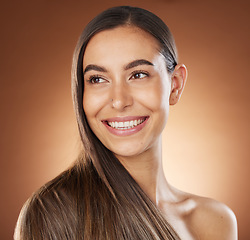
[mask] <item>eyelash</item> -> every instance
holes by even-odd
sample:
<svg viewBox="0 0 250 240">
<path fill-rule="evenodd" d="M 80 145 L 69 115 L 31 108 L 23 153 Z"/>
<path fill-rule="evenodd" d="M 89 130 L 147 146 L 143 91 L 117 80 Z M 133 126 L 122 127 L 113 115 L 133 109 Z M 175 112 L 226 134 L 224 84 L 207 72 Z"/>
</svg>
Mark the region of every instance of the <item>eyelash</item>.
<svg viewBox="0 0 250 240">
<path fill-rule="evenodd" d="M 133 79 L 131 78 L 138 79 L 142 79 L 149 76 L 149 73 L 141 70 L 137 70 L 133 72 L 132 71 L 131 77 L 128 79 Z M 135 74 L 136 76 L 137 74 L 141 74 L 145 75 L 145 76 L 137 78 L 135 78 Z"/>
<path fill-rule="evenodd" d="M 104 77 L 102 77 L 98 75 L 92 75 L 92 77 L 91 75 L 87 81 L 88 83 L 93 84 L 98 84 L 101 82 L 94 82 L 94 80 L 100 79 L 98 80 L 103 79 L 104 82 L 106 80 L 102 78 Z"/>
<path fill-rule="evenodd" d="M 128 79 L 142 79 L 149 76 L 149 73 L 141 70 L 137 70 L 131 73 L 131 77 Z M 95 82 L 95 80 L 100 79 L 98 80 L 102 79 L 104 81 L 106 80 L 102 77 L 98 75 L 92 75 L 92 77 L 91 75 L 87 81 L 88 83 L 93 84 L 98 84 L 101 82 Z M 146 76 L 135 78 L 135 74 L 136 75 L 138 74 L 142 74 Z"/>
</svg>

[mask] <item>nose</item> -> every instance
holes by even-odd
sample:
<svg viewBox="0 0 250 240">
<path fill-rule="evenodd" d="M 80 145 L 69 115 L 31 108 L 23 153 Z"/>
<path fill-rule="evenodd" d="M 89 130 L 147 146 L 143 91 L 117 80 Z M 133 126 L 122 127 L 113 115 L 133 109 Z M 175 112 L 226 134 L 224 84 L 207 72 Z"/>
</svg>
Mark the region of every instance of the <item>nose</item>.
<svg viewBox="0 0 250 240">
<path fill-rule="evenodd" d="M 112 85 L 111 96 L 111 107 L 119 111 L 122 111 L 133 104 L 133 98 L 129 87 L 127 83 L 121 83 L 117 84 L 116 83 L 113 87 Z"/>
</svg>

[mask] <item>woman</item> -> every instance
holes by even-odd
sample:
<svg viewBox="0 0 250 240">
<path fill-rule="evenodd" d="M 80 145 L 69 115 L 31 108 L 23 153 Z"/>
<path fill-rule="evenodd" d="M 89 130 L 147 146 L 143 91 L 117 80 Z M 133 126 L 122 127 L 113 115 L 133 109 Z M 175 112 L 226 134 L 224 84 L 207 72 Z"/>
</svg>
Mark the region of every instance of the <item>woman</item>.
<svg viewBox="0 0 250 240">
<path fill-rule="evenodd" d="M 235 216 L 226 206 L 213 200 L 182 192 L 169 185 L 163 173 L 161 150 L 161 135 L 168 116 L 169 106 L 177 103 L 185 85 L 187 74 L 186 66 L 178 64 L 176 50 L 173 38 L 168 28 L 157 16 L 143 9 L 130 7 L 115 7 L 105 11 L 92 20 L 82 33 L 74 54 L 72 72 L 72 85 L 74 105 L 83 146 L 83 150 L 75 164 L 39 190 L 27 201 L 20 214 L 15 233 L 15 239 L 73 239 L 213 239 L 237 240 L 237 230 Z"/>
</svg>

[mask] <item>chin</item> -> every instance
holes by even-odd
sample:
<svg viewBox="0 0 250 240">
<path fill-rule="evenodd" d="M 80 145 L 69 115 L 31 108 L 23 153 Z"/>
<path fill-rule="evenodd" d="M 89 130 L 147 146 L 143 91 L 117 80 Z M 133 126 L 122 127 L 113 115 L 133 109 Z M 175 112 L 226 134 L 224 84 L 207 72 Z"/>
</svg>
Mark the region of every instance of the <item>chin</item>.
<svg viewBox="0 0 250 240">
<path fill-rule="evenodd" d="M 135 147 L 135 145 L 130 145 L 125 147 L 125 146 L 113 148 L 110 149 L 115 155 L 118 159 L 121 158 L 132 158 L 137 156 L 143 153 L 144 151 L 145 153 L 145 148 L 142 148 L 142 146 Z"/>
<path fill-rule="evenodd" d="M 140 154 L 140 152 L 138 151 L 133 150 L 129 149 L 129 150 L 124 149 L 124 150 L 113 151 L 113 152 L 116 156 L 117 158 L 121 157 L 122 159 L 122 157 L 127 158 L 136 156 Z"/>
</svg>

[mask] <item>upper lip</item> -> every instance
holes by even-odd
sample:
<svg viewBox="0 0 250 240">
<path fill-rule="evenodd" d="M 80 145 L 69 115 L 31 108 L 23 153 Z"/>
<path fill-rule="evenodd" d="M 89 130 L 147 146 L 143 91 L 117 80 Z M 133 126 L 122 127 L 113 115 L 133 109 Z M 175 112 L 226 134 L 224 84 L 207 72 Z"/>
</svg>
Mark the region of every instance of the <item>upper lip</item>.
<svg viewBox="0 0 250 240">
<path fill-rule="evenodd" d="M 102 122 L 123 122 L 136 120 L 148 118 L 150 116 L 145 115 L 147 116 L 129 116 L 119 117 L 115 117 L 104 119 L 103 118 Z"/>
</svg>

